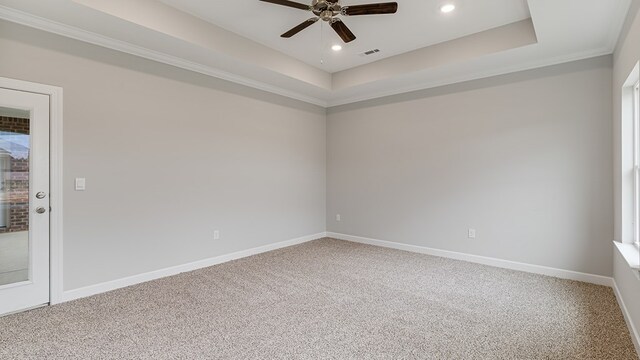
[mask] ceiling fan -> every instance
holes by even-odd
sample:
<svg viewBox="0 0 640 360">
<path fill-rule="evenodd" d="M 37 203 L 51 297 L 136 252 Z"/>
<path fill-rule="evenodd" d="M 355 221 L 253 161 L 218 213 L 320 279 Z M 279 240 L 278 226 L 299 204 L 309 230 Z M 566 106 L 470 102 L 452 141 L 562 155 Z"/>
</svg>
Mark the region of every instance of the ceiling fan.
<svg viewBox="0 0 640 360">
<path fill-rule="evenodd" d="M 307 20 L 281 35 L 284 38 L 289 38 L 313 24 L 320 19 L 329 23 L 334 30 L 346 44 L 356 39 L 356 37 L 337 15 L 346 16 L 372 15 L 385 14 L 392 14 L 396 12 L 398 6 L 396 2 L 381 3 L 357 5 L 343 6 L 339 4 L 339 0 L 313 0 L 311 5 L 307 5 L 289 0 L 259 0 L 261 1 L 294 8 L 302 10 L 310 11 L 316 16 Z"/>
</svg>

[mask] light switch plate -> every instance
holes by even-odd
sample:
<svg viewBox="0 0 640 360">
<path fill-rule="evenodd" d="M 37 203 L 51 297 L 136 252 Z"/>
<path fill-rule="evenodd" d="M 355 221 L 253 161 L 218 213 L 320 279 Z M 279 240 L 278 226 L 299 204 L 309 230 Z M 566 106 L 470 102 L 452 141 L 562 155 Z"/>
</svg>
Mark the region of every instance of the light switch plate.
<svg viewBox="0 0 640 360">
<path fill-rule="evenodd" d="M 86 179 L 84 178 L 75 178 L 75 190 L 78 191 L 84 191 L 86 188 Z"/>
</svg>

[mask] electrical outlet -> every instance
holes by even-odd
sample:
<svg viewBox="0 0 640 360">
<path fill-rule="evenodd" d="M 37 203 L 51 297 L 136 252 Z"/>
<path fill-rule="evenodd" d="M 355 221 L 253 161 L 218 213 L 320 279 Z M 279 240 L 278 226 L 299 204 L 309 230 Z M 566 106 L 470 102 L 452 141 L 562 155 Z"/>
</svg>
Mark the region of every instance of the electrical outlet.
<svg viewBox="0 0 640 360">
<path fill-rule="evenodd" d="M 468 229 L 468 238 L 475 239 L 476 237 L 476 231 L 477 230 L 469 228 L 471 229 Z"/>
<path fill-rule="evenodd" d="M 336 216 L 336 221 L 340 222 L 341 220 L 341 216 L 342 215 L 338 214 Z"/>
<path fill-rule="evenodd" d="M 213 233 L 213 239 L 215 240 L 219 240 L 220 238 L 220 234 L 219 230 L 215 230 Z"/>
</svg>

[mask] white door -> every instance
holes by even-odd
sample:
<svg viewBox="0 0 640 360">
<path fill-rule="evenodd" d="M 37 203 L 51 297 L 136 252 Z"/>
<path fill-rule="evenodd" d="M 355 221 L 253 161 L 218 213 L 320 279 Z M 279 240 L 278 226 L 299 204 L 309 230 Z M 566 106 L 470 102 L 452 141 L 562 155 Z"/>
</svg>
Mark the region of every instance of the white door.
<svg viewBox="0 0 640 360">
<path fill-rule="evenodd" d="M 49 117 L 49 96 L 45 95 L 0 88 L 0 315 L 30 308 L 49 303 Z"/>
</svg>

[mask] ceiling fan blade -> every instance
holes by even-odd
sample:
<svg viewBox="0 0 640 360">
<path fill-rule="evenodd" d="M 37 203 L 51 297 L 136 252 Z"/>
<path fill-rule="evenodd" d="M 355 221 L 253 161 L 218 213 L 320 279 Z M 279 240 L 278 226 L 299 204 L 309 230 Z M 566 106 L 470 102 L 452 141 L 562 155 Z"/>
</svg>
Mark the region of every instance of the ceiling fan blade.
<svg viewBox="0 0 640 360">
<path fill-rule="evenodd" d="M 301 31 L 312 25 L 317 21 L 318 21 L 318 18 L 311 18 L 296 26 L 290 30 L 281 35 L 281 37 L 285 38 L 289 38 Z"/>
<path fill-rule="evenodd" d="M 279 5 L 295 8 L 303 10 L 310 10 L 310 6 L 308 5 L 303 4 L 287 0 L 260 0 L 258 1 L 266 2 Z"/>
<path fill-rule="evenodd" d="M 348 43 L 356 39 L 356 37 L 351 31 L 340 19 L 336 19 L 334 18 L 330 25 L 334 30 L 341 38 L 345 43 Z"/>
<path fill-rule="evenodd" d="M 387 2 L 389 3 L 366 4 L 362 5 L 342 6 L 342 14 L 349 16 L 368 15 L 391 14 L 396 13 L 398 6 L 397 2 Z"/>
</svg>

